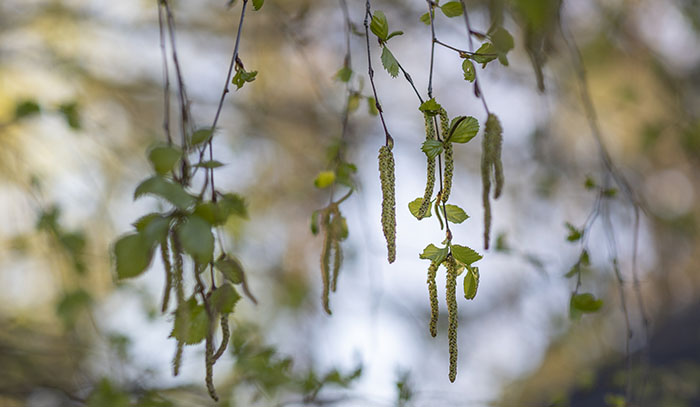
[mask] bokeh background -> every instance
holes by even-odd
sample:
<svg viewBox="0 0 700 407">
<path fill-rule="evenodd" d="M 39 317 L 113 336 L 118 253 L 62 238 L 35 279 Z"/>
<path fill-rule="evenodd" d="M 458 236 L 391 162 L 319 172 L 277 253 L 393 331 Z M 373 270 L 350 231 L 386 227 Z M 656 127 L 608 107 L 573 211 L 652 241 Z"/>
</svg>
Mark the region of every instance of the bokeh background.
<svg viewBox="0 0 700 407">
<path fill-rule="evenodd" d="M 422 194 L 424 178 L 423 121 L 414 92 L 402 77 L 393 79 L 381 68 L 377 44 L 372 41 L 377 88 L 396 147 L 398 259 L 387 265 L 380 221 L 381 199 L 376 157 L 384 136 L 377 116 L 371 116 L 365 99 L 349 117 L 346 158 L 357 165 L 357 191 L 341 207 L 350 231 L 337 293 L 331 296 L 331 317 L 321 311 L 319 261 L 322 239 L 309 231 L 311 212 L 328 204 L 329 192 L 314 187 L 315 174 L 330 167 L 328 155 L 341 136 L 347 86 L 333 78 L 345 55 L 344 19 L 339 1 L 270 0 L 246 17 L 240 51 L 247 70 L 258 70 L 257 79 L 227 97 L 214 144 L 216 158 L 227 164 L 216 173 L 217 187 L 246 196 L 250 220 L 227 223 L 223 242 L 242 260 L 259 305 L 241 300 L 232 322 L 234 337 L 256 346 L 255 358 L 228 353 L 214 371 L 223 405 L 454 406 L 639 405 L 700 406 L 700 243 L 698 227 L 700 212 L 700 4 L 697 0 L 466 1 L 474 29 L 487 32 L 494 10 L 504 7 L 504 25 L 516 38 L 508 68 L 495 62 L 479 72 L 483 93 L 504 127 L 505 193 L 494 205 L 493 234 L 500 243 L 483 253 L 479 139 L 455 147 L 456 173 L 452 198 L 471 218 L 452 229 L 456 242 L 482 251 L 480 291 L 474 301 L 459 300 L 459 375 L 454 385 L 447 380 L 446 307 L 442 306 L 440 333 L 435 340 L 428 333 L 427 261 L 417 259 L 424 246 L 444 239 L 434 218 L 418 222 L 409 212 L 406 204 Z M 140 216 L 164 204 L 152 198 L 132 199 L 134 187 L 151 172 L 145 151 L 163 137 L 163 77 L 156 1 L 2 0 L 0 8 L 0 406 L 213 406 L 204 389 L 203 346 L 187 347 L 181 375 L 172 378 L 170 364 L 176 345 L 169 335 L 173 316 L 158 311 L 164 275 L 159 262 L 137 279 L 117 283 L 111 269 L 110 244 Z M 177 27 L 177 45 L 195 124 L 210 125 L 226 74 L 241 5 L 209 0 L 171 2 Z M 581 227 L 596 205 L 596 193 L 584 187 L 587 177 L 601 184 L 606 175 L 580 92 L 583 84 L 565 38 L 573 39 L 580 49 L 587 75 L 585 87 L 597 112 L 597 123 L 615 166 L 628 182 L 643 211 L 636 229 L 634 207 L 622 192 L 605 200 L 610 221 L 596 220 L 588 238 L 591 261 L 582 286 L 606 302 L 599 312 L 572 321 L 568 303 L 576 282 L 564 277 L 580 256 L 581 246 L 567 241 L 566 221 Z M 385 11 L 391 28 L 406 32 L 391 40 L 391 49 L 425 98 L 430 57 L 430 28 L 418 20 L 427 9 L 424 1 L 373 1 L 373 8 Z M 437 47 L 433 94 L 451 115 L 473 115 L 483 123 L 487 115 L 461 72 L 461 59 L 452 51 Z M 353 87 L 370 96 L 364 37 L 351 35 Z M 438 38 L 463 49 L 468 45 L 462 20 L 435 15 Z M 619 264 L 632 335 L 627 346 L 625 319 L 612 258 Z M 364 1 L 348 0 L 350 21 L 363 33 Z M 535 65 L 542 68 L 544 91 L 539 91 Z M 633 280 L 635 233 L 638 285 Z M 437 280 L 443 302 L 444 275 Z"/>
</svg>

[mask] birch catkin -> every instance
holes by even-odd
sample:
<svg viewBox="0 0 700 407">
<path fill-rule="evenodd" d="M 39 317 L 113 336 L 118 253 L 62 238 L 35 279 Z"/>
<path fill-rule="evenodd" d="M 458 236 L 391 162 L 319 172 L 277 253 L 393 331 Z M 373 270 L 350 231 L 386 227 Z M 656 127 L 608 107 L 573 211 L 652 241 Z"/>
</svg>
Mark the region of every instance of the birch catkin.
<svg viewBox="0 0 700 407">
<path fill-rule="evenodd" d="M 164 267 L 165 273 L 165 284 L 163 297 L 161 310 L 162 314 L 166 312 L 168 308 L 173 279 L 172 267 L 170 259 L 170 253 L 169 248 L 168 241 L 167 237 L 162 239 L 160 246 L 161 251 L 161 255 Z"/>
<path fill-rule="evenodd" d="M 448 308 L 448 331 L 449 353 L 449 379 L 452 383 L 455 381 L 457 373 L 458 349 L 457 341 L 458 319 L 458 314 L 456 294 L 457 265 L 453 257 L 449 255 L 445 263 L 447 268 L 446 285 L 446 296 Z"/>
<path fill-rule="evenodd" d="M 432 261 L 428 270 L 428 275 L 427 280 L 430 302 L 431 310 L 431 314 L 429 328 L 432 337 L 436 337 L 437 333 L 437 325 L 439 317 L 439 307 L 437 289 L 436 278 L 437 270 L 439 265 Z"/>
<path fill-rule="evenodd" d="M 339 239 L 333 239 L 332 245 L 333 255 L 334 260 L 333 265 L 331 285 L 331 291 L 334 292 L 336 291 L 337 281 L 340 269 L 342 264 L 343 258 L 343 254 Z"/>
<path fill-rule="evenodd" d="M 495 186 L 494 195 L 494 199 L 498 199 L 501 194 L 504 183 L 503 167 L 501 158 L 502 148 L 502 127 L 496 115 L 490 114 L 487 120 L 485 132 L 491 133 L 490 139 L 492 152 L 492 159 L 494 174 Z"/>
<path fill-rule="evenodd" d="M 487 250 L 489 246 L 491 221 L 490 189 L 491 187 L 491 175 L 493 170 L 493 179 L 495 184 L 494 199 L 497 199 L 501 194 L 504 183 L 503 167 L 501 159 L 502 141 L 502 128 L 498 119 L 494 114 L 489 114 L 486 123 L 482 145 L 482 150 L 481 173 L 483 189 L 482 190 L 482 198 L 484 210 L 484 246 Z"/>
<path fill-rule="evenodd" d="M 393 154 L 389 146 L 382 146 L 379 150 L 379 167 L 382 195 L 382 216 L 381 218 L 383 231 L 386 241 L 388 263 L 394 263 L 396 255 L 396 238 L 395 181 L 395 164 Z"/>
<path fill-rule="evenodd" d="M 435 158 L 427 157 L 427 172 L 426 185 L 423 200 L 417 214 L 417 219 L 422 219 L 426 214 L 430 206 L 433 191 L 435 182 L 435 169 L 436 167 Z M 433 117 L 424 112 L 425 124 L 426 140 L 434 140 L 436 139 L 434 123 Z"/>
<path fill-rule="evenodd" d="M 330 272 L 330 260 L 332 245 L 332 234 L 330 226 L 330 214 L 328 210 L 322 214 L 321 225 L 324 231 L 324 240 L 321 255 L 321 263 L 322 285 L 323 285 L 322 292 L 322 303 L 325 311 L 331 315 L 331 311 L 329 307 Z"/>
<path fill-rule="evenodd" d="M 443 185 L 441 197 L 443 203 L 447 203 L 451 191 L 454 168 L 453 149 L 453 145 L 450 141 L 443 143 L 444 159 L 445 166 L 444 168 Z M 443 140 L 446 140 L 449 134 L 449 120 L 445 110 L 441 108 L 440 115 L 440 123 Z"/>
</svg>

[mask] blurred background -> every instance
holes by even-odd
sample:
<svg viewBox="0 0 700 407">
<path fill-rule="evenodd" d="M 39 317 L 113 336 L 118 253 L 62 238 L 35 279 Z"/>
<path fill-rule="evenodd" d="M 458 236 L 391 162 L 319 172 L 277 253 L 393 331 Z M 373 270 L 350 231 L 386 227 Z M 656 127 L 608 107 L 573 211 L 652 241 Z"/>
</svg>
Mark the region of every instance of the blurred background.
<svg viewBox="0 0 700 407">
<path fill-rule="evenodd" d="M 349 116 L 345 158 L 357 165 L 357 191 L 340 206 L 350 230 L 337 292 L 331 295 L 332 317 L 322 312 L 319 258 L 323 239 L 309 230 L 311 212 L 328 204 L 329 191 L 313 187 L 317 173 L 327 169 L 340 138 L 347 97 L 346 84 L 333 78 L 345 56 L 344 16 L 339 1 L 268 0 L 260 11 L 247 13 L 239 53 L 248 71 L 258 70 L 256 80 L 228 95 L 214 141 L 215 159 L 227 164 L 216 172 L 217 187 L 244 195 L 250 220 L 228 222 L 223 242 L 243 262 L 258 305 L 242 299 L 232 320 L 233 341 L 247 344 L 247 353 L 235 346 L 215 367 L 215 381 L 223 401 L 214 404 L 204 390 L 204 345 L 187 347 L 180 377 L 170 375 L 175 341 L 169 337 L 173 315 L 159 313 L 164 273 L 158 260 L 140 277 L 117 283 L 111 269 L 110 244 L 139 217 L 164 205 L 153 198 L 132 199 L 135 186 L 151 172 L 145 151 L 163 137 L 163 70 L 159 45 L 158 7 L 156 0 L 2 0 L 0 8 L 0 406 L 282 406 L 305 405 L 370 406 L 700 406 L 700 244 L 698 225 L 700 214 L 700 2 L 694 0 L 466 1 L 474 31 L 487 32 L 492 16 L 503 14 L 503 23 L 516 40 L 507 67 L 494 62 L 478 70 L 482 91 L 504 127 L 505 192 L 493 205 L 493 248 L 483 252 L 479 137 L 467 145 L 455 145 L 456 170 L 451 201 L 465 209 L 470 219 L 452 227 L 454 241 L 482 252 L 480 290 L 472 302 L 459 297 L 459 375 L 449 384 L 444 272 L 438 275 L 441 315 L 438 338 L 428 335 L 429 301 L 425 280 L 428 263 L 417 257 L 428 243 L 438 244 L 444 237 L 435 219 L 415 220 L 406 206 L 424 190 L 423 119 L 416 96 L 404 77 L 392 78 L 380 67 L 380 48 L 371 40 L 377 89 L 395 145 L 397 184 L 397 262 L 388 266 L 380 222 L 381 198 L 376 156 L 385 136 L 365 99 Z M 177 29 L 177 49 L 196 125 L 210 126 L 224 82 L 240 14 L 241 1 L 171 1 Z M 391 41 L 391 50 L 426 98 L 430 57 L 430 28 L 418 20 L 427 11 L 424 1 L 373 0 L 373 9 L 385 11 L 391 29 L 405 32 Z M 473 115 L 483 124 L 487 114 L 463 77 L 459 55 L 439 46 L 436 50 L 433 94 L 451 116 Z M 601 212 L 587 231 L 590 263 L 582 272 L 582 289 L 605 301 L 600 311 L 570 319 L 569 302 L 577 281 L 564 277 L 579 260 L 581 243 L 568 241 L 567 222 L 579 227 Z M 352 88 L 369 97 L 362 1 L 348 0 L 349 17 L 357 33 L 351 34 Z M 626 191 L 608 193 L 599 212 L 596 190 L 609 176 L 590 126 L 596 124 L 619 175 L 626 179 L 642 210 L 638 224 Z M 436 36 L 462 50 L 468 47 L 463 20 L 435 13 Z M 588 81 L 581 81 L 572 39 L 580 50 Z M 582 88 L 598 112 L 595 121 L 587 111 Z"/>
</svg>

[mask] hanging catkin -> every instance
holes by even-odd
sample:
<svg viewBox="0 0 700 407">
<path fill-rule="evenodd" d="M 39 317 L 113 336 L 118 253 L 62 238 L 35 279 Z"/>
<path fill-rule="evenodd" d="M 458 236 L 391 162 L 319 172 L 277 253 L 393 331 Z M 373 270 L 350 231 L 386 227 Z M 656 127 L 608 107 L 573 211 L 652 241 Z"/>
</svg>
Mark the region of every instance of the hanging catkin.
<svg viewBox="0 0 700 407">
<path fill-rule="evenodd" d="M 456 294 L 457 264 L 453 257 L 449 255 L 445 262 L 447 270 L 446 281 L 446 295 L 448 310 L 448 332 L 449 354 L 449 379 L 452 383 L 455 381 L 457 373 L 458 349 L 457 341 L 458 319 L 458 314 Z"/>
<path fill-rule="evenodd" d="M 333 264 L 332 276 L 331 285 L 331 291 L 334 292 L 336 291 L 337 280 L 342 263 L 343 259 L 343 254 L 340 242 L 336 237 L 332 242 L 332 248 L 334 261 Z"/>
<path fill-rule="evenodd" d="M 322 290 L 322 304 L 325 310 L 328 314 L 332 314 L 329 305 L 330 273 L 330 259 L 333 239 L 330 224 L 330 214 L 327 209 L 322 215 L 321 223 L 324 233 L 324 240 L 321 255 L 321 260 Z"/>
<path fill-rule="evenodd" d="M 394 263 L 396 255 L 396 232 L 395 187 L 395 164 L 393 154 L 389 146 L 382 146 L 379 150 L 379 167 L 382 195 L 382 216 L 381 218 L 383 231 L 386 241 L 388 263 Z"/>
<path fill-rule="evenodd" d="M 210 333 L 206 336 L 205 351 L 205 380 L 208 392 L 210 396 L 214 401 L 218 401 L 218 396 L 215 389 L 213 381 L 213 366 L 215 361 L 214 357 L 213 348 L 213 339 L 211 331 L 211 326 L 214 325 L 210 323 Z"/>
<path fill-rule="evenodd" d="M 502 140 L 502 128 L 498 119 L 494 114 L 489 114 L 486 124 L 482 145 L 481 177 L 482 179 L 482 201 L 484 209 L 484 245 L 485 249 L 489 248 L 491 220 L 491 205 L 490 200 L 491 176 L 492 171 L 495 184 L 494 198 L 498 198 L 501 194 L 504 182 L 504 178 L 501 158 Z"/>
<path fill-rule="evenodd" d="M 181 311 L 181 306 L 185 303 L 184 285 L 183 252 L 177 236 L 174 232 L 171 232 L 171 239 L 174 262 L 174 273 L 173 273 L 175 289 L 176 293 L 177 305 L 176 313 Z M 177 342 L 176 352 L 173 359 L 173 375 L 178 376 L 184 348 L 184 342 L 180 339 Z M 176 337 L 180 338 L 184 338 L 185 334 L 186 324 L 182 324 L 180 331 Z"/>
<path fill-rule="evenodd" d="M 495 184 L 494 199 L 498 199 L 501 194 L 504 183 L 503 167 L 501 158 L 503 138 L 502 137 L 502 127 L 496 115 L 490 114 L 486 124 L 486 132 L 492 133 L 491 139 L 492 147 L 491 146 L 493 158 L 492 157 Z"/>
<path fill-rule="evenodd" d="M 428 271 L 428 275 L 427 280 L 430 302 L 431 310 L 431 314 L 429 328 L 432 337 L 436 337 L 437 333 L 437 326 L 439 315 L 439 307 L 437 289 L 436 278 L 437 270 L 439 266 L 436 262 L 431 262 Z"/>
<path fill-rule="evenodd" d="M 453 144 L 448 141 L 443 143 L 444 159 L 444 170 L 442 194 L 441 195 L 443 203 L 447 203 L 451 191 L 454 169 L 453 148 Z M 440 115 L 441 130 L 443 141 L 449 136 L 449 120 L 445 110 L 441 108 Z"/>
<path fill-rule="evenodd" d="M 173 279 L 172 267 L 170 259 L 170 253 L 169 248 L 168 241 L 167 237 L 162 239 L 160 246 L 162 259 L 165 272 L 165 284 L 163 297 L 161 310 L 162 314 L 166 312 L 168 308 Z"/>
<path fill-rule="evenodd" d="M 426 185 L 423 200 L 417 214 L 417 219 L 422 219 L 426 214 L 430 206 L 432 196 L 435 182 L 435 173 L 436 163 L 435 157 L 431 158 L 427 156 L 427 172 Z M 436 139 L 434 123 L 434 118 L 427 113 L 424 113 L 425 123 L 426 140 L 434 140 Z"/>
<path fill-rule="evenodd" d="M 217 351 L 213 357 L 215 363 L 223 354 L 227 348 L 230 337 L 230 330 L 228 322 L 228 314 L 222 314 L 220 317 L 220 324 L 222 332 L 222 337 L 220 346 Z"/>
</svg>

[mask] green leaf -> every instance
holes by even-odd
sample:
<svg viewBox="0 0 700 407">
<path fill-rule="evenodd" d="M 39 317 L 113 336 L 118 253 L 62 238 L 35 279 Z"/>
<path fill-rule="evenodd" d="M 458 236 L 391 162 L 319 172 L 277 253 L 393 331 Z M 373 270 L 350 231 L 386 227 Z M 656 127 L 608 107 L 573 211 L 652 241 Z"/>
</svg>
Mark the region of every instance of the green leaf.
<svg viewBox="0 0 700 407">
<path fill-rule="evenodd" d="M 594 295 L 589 293 L 583 293 L 572 295 L 570 302 L 570 307 L 575 310 L 585 313 L 593 313 L 599 310 L 603 306 L 603 301 L 599 299 L 596 299 Z"/>
<path fill-rule="evenodd" d="M 430 25 L 430 16 L 428 12 L 422 14 L 419 19 L 422 22 L 426 25 Z M 431 12 L 432 14 L 432 11 Z"/>
<path fill-rule="evenodd" d="M 244 280 L 244 272 L 243 268 L 241 264 L 237 258 L 226 255 L 226 256 L 220 258 L 215 262 L 214 266 L 223 274 L 224 278 L 234 284 L 241 284 Z"/>
<path fill-rule="evenodd" d="M 195 165 L 195 167 L 200 167 L 208 169 L 213 169 L 221 167 L 225 165 L 219 161 L 215 160 L 207 160 L 209 161 L 204 161 Z"/>
<path fill-rule="evenodd" d="M 158 214 L 158 215 L 149 219 L 147 223 L 141 225 L 141 229 L 137 228 L 147 243 L 152 246 L 162 241 L 167 236 L 170 226 L 170 218 Z"/>
<path fill-rule="evenodd" d="M 478 267 L 469 267 L 467 273 L 464 278 L 463 284 L 464 288 L 464 295 L 467 300 L 471 300 L 474 299 L 477 292 L 479 281 L 479 271 Z"/>
<path fill-rule="evenodd" d="M 437 156 L 442 152 L 443 148 L 442 142 L 435 140 L 425 140 L 421 148 L 421 149 L 430 159 L 434 159 Z"/>
<path fill-rule="evenodd" d="M 590 266 L 590 259 L 588 251 L 584 249 L 581 253 L 580 257 L 579 258 L 579 263 L 583 266 L 587 267 Z"/>
<path fill-rule="evenodd" d="M 244 86 L 245 83 L 254 81 L 258 72 L 256 71 L 247 72 L 247 71 L 239 66 L 236 70 L 236 74 L 234 76 L 231 83 L 237 86 L 237 90 Z"/>
<path fill-rule="evenodd" d="M 444 4 L 440 7 L 443 13 L 447 17 L 454 17 L 462 15 L 462 8 L 460 2 L 456 1 L 451 1 Z"/>
<path fill-rule="evenodd" d="M 382 51 L 381 58 L 382 64 L 385 69 L 392 77 L 396 78 L 399 72 L 399 68 L 398 63 L 388 48 L 388 47 L 384 46 Z"/>
<path fill-rule="evenodd" d="M 377 10 L 373 14 L 370 25 L 370 29 L 381 41 L 386 41 L 388 36 L 388 23 L 386 17 L 382 11 Z"/>
<path fill-rule="evenodd" d="M 497 50 L 495 48 L 492 44 L 487 42 L 482 45 L 475 53 L 471 58 L 478 63 L 481 63 L 485 67 L 488 62 L 495 60 L 498 56 Z"/>
<path fill-rule="evenodd" d="M 165 179 L 159 176 L 155 176 L 142 182 L 136 189 L 134 193 L 134 199 L 137 199 L 146 194 L 151 194 L 164 199 L 172 204 L 179 209 L 185 210 L 193 204 L 197 200 L 189 194 L 179 185 Z"/>
<path fill-rule="evenodd" d="M 37 102 L 33 100 L 25 100 L 16 104 L 15 109 L 15 119 L 20 119 L 28 117 L 40 113 L 41 109 Z"/>
<path fill-rule="evenodd" d="M 320 210 L 316 210 L 312 212 L 310 224 L 310 228 L 313 235 L 317 235 L 319 231 L 319 220 Z"/>
<path fill-rule="evenodd" d="M 502 27 L 498 27 L 494 32 L 490 34 L 491 40 L 493 45 L 499 54 L 505 54 L 514 48 L 514 41 L 512 36 L 507 30 Z"/>
<path fill-rule="evenodd" d="M 369 96 L 371 97 L 367 97 L 368 109 L 369 114 L 373 116 L 377 116 L 379 112 L 376 106 L 376 101 L 373 97 Z"/>
<path fill-rule="evenodd" d="M 399 36 L 404 34 L 404 32 L 399 30 L 398 30 L 389 34 L 386 39 L 388 41 L 390 39 L 395 36 Z"/>
<path fill-rule="evenodd" d="M 78 289 L 74 291 L 65 293 L 56 306 L 56 313 L 59 318 L 61 318 L 66 327 L 73 327 L 75 323 L 83 311 L 88 310 L 92 303 L 92 298 L 89 293 L 82 289 Z"/>
<path fill-rule="evenodd" d="M 204 306 L 198 304 L 195 298 L 191 297 L 190 299 L 180 305 L 175 312 L 175 320 L 173 329 L 170 336 L 175 338 L 187 345 L 194 345 L 204 340 L 208 331 L 209 319 Z"/>
<path fill-rule="evenodd" d="M 466 143 L 476 136 L 479 130 L 479 124 L 477 119 L 471 116 L 458 116 L 453 119 L 450 125 L 449 135 L 447 140 L 454 143 Z"/>
<path fill-rule="evenodd" d="M 430 99 L 424 102 L 419 106 L 419 110 L 432 116 L 439 114 L 442 108 L 440 104 L 439 104 L 435 101 L 435 97 Z"/>
<path fill-rule="evenodd" d="M 204 143 L 209 141 L 213 134 L 213 130 L 210 128 L 203 128 L 197 130 L 192 134 L 190 142 L 191 146 L 196 146 Z"/>
<path fill-rule="evenodd" d="M 197 215 L 193 215 L 188 217 L 187 221 L 178 228 L 177 233 L 184 251 L 190 255 L 195 261 L 201 265 L 206 264 L 212 260 L 214 247 L 214 237 L 211 231 L 212 225 Z"/>
<path fill-rule="evenodd" d="M 334 76 L 334 78 L 342 82 L 346 82 L 346 83 L 350 80 L 353 73 L 353 72 L 349 67 L 345 66 L 338 70 Z"/>
<path fill-rule="evenodd" d="M 89 396 L 86 402 L 86 407 L 130 407 L 131 403 L 128 395 L 120 390 L 113 388 L 111 383 L 106 379 L 102 379 Z"/>
<path fill-rule="evenodd" d="M 428 259 L 437 264 L 441 264 L 447 256 L 448 252 L 448 247 L 439 248 L 432 244 L 429 244 L 420 255 L 420 259 Z"/>
<path fill-rule="evenodd" d="M 596 187 L 596 183 L 594 179 L 590 176 L 587 176 L 584 183 L 584 187 L 588 190 L 592 190 Z"/>
<path fill-rule="evenodd" d="M 247 208 L 247 204 L 242 196 L 233 193 L 220 194 L 220 198 L 217 202 L 217 205 L 227 218 L 233 215 L 246 219 L 248 218 Z"/>
<path fill-rule="evenodd" d="M 567 241 L 572 242 L 573 242 L 577 241 L 581 239 L 583 235 L 583 231 L 578 229 L 572 225 L 573 224 L 567 222 L 565 225 L 568 229 L 569 233 L 567 237 Z"/>
<path fill-rule="evenodd" d="M 178 148 L 171 146 L 159 146 L 153 148 L 149 151 L 148 158 L 156 172 L 160 175 L 164 175 L 171 171 L 173 167 L 180 159 L 182 155 L 182 151 Z"/>
<path fill-rule="evenodd" d="M 456 260 L 470 267 L 472 263 L 476 262 L 482 258 L 482 256 L 472 249 L 468 247 L 459 245 L 451 245 L 451 250 L 452 254 Z"/>
<path fill-rule="evenodd" d="M 222 314 L 228 314 L 232 313 L 235 306 L 241 297 L 232 285 L 227 283 L 225 283 L 215 289 L 211 296 L 210 302 L 213 306 L 215 311 Z"/>
<path fill-rule="evenodd" d="M 58 109 L 61 114 L 63 115 L 66 122 L 71 129 L 75 130 L 79 130 L 81 127 L 81 122 L 77 102 L 69 102 L 60 105 Z"/>
<path fill-rule="evenodd" d="M 252 2 L 253 6 L 256 11 L 261 9 L 264 3 L 264 0 L 252 0 Z"/>
<path fill-rule="evenodd" d="M 475 79 L 475 68 L 473 64 L 470 59 L 465 59 L 462 64 L 463 73 L 464 75 L 464 79 L 469 82 L 473 82 Z"/>
<path fill-rule="evenodd" d="M 127 278 L 135 277 L 141 274 L 147 269 L 150 264 L 153 252 L 152 247 L 141 233 L 133 233 L 123 236 L 115 242 L 113 249 L 117 278 L 121 280 Z"/>
<path fill-rule="evenodd" d="M 335 180 L 336 176 L 334 171 L 321 171 L 317 176 L 314 181 L 314 185 L 318 188 L 325 188 L 333 184 Z"/>
<path fill-rule="evenodd" d="M 361 97 L 358 93 L 354 92 L 351 92 L 349 96 L 348 95 L 347 108 L 348 112 L 353 112 L 357 110 L 359 106 Z"/>
<path fill-rule="evenodd" d="M 419 197 L 412 201 L 408 204 L 409 211 L 410 211 L 412 215 L 418 219 L 418 212 L 421 206 L 423 201 L 423 197 Z M 429 205 L 426 213 L 423 218 L 426 218 L 431 216 L 431 206 Z"/>
<path fill-rule="evenodd" d="M 458 224 L 469 218 L 463 209 L 455 205 L 447 204 L 445 207 L 446 213 L 446 217 L 448 221 L 453 223 Z"/>
</svg>

